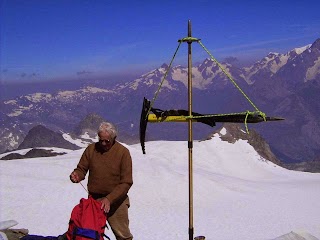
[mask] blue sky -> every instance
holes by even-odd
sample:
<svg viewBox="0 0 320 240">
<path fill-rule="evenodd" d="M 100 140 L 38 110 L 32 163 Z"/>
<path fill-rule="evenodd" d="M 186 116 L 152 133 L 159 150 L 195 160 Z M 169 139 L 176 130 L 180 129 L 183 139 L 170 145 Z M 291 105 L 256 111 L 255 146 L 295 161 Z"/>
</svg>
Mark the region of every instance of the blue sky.
<svg viewBox="0 0 320 240">
<path fill-rule="evenodd" d="M 296 47 L 300 47 L 314 42 L 320 35 L 320 1 L 313 0 L 309 1 L 288 0 L 251 1 L 227 0 L 223 1 L 203 0 L 150 1 L 144 0 L 128 1 L 90 0 L 0 0 L 1 47 L 0 58 L 1 78 L 3 82 L 24 81 L 40 81 L 69 78 L 80 76 L 101 76 L 111 74 L 144 73 L 158 67 L 164 62 L 169 63 L 178 45 L 177 40 L 187 36 L 187 29 L 188 19 L 192 24 L 192 36 L 201 39 L 202 42 L 217 59 L 221 61 L 226 57 L 233 56 L 243 61 L 258 60 L 270 52 L 277 52 L 284 53 Z M 193 43 L 193 63 L 201 62 L 208 56 L 197 43 Z M 185 42 L 181 47 L 173 65 L 187 65 L 187 46 Z"/>
</svg>

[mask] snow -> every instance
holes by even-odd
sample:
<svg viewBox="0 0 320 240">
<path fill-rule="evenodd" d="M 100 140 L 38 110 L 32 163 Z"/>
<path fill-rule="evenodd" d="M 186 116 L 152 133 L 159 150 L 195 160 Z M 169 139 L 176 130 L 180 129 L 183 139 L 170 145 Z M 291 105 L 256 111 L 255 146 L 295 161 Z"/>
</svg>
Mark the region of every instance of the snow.
<svg viewBox="0 0 320 240">
<path fill-rule="evenodd" d="M 112 93 L 115 92 L 107 89 L 105 89 L 94 87 L 88 87 L 90 86 L 87 87 L 81 90 L 84 92 L 95 93 Z"/>
<path fill-rule="evenodd" d="M 187 82 L 188 84 L 188 75 L 186 71 L 184 70 L 186 69 L 175 68 L 173 72 L 172 73 L 172 79 L 176 81 L 179 81 L 184 84 L 185 88 L 186 87 L 188 86 Z M 195 68 L 191 69 L 194 70 L 194 69 Z"/>
<path fill-rule="evenodd" d="M 27 99 L 30 101 L 35 103 L 40 102 L 45 100 L 47 102 L 51 100 L 52 99 L 52 95 L 48 93 L 34 93 L 36 94 L 31 94 L 26 96 L 26 100 Z"/>
<path fill-rule="evenodd" d="M 81 139 L 74 139 L 70 136 L 71 135 L 66 133 L 62 134 L 62 135 L 64 139 L 78 146 L 83 148 L 85 147 L 90 143 L 94 141 L 98 141 L 98 136 L 96 139 L 92 139 L 87 132 L 85 133 L 80 137 L 83 139 L 79 140 Z M 85 139 L 89 141 L 87 141 L 83 140 Z"/>
<path fill-rule="evenodd" d="M 168 80 L 167 79 L 163 79 L 165 80 L 163 81 L 161 87 L 165 87 L 171 90 L 178 90 L 176 89 L 172 86 L 170 84 Z M 163 80 L 162 78 L 161 81 Z"/>
<path fill-rule="evenodd" d="M 14 137 L 12 133 L 10 132 L 8 136 L 6 138 L 5 136 L 2 138 L 7 139 L 9 139 L 9 145 L 13 147 L 18 145 L 18 141 L 17 141 L 19 138 L 19 136 Z"/>
<path fill-rule="evenodd" d="M 18 106 L 18 109 L 14 109 L 14 112 L 13 112 L 9 114 L 6 114 L 10 117 L 13 117 L 21 115 L 23 112 L 24 111 L 30 110 L 33 106 L 33 104 L 29 104 L 29 106 Z"/>
<path fill-rule="evenodd" d="M 221 136 L 222 135 L 226 135 L 227 133 L 227 132 L 226 128 L 223 127 L 220 131 Z"/>
<path fill-rule="evenodd" d="M 298 48 L 294 48 L 293 52 L 294 50 L 298 55 L 302 53 L 306 50 L 310 48 L 312 44 L 308 44 L 308 45 Z"/>
<path fill-rule="evenodd" d="M 141 82 L 141 78 L 137 79 L 136 79 L 130 88 L 134 90 L 137 90 L 138 87 L 140 82 Z"/>
<path fill-rule="evenodd" d="M 270 67 L 271 72 L 274 74 L 278 72 L 280 68 L 286 64 L 289 58 L 289 55 L 283 55 L 279 54 L 277 57 L 279 61 L 280 60 L 279 62 L 273 61 L 271 66 Z"/>
<path fill-rule="evenodd" d="M 222 73 L 222 72 L 221 68 L 215 71 L 212 70 L 212 65 L 205 67 L 205 69 L 201 72 L 199 71 L 199 67 L 192 67 L 192 79 L 193 87 L 199 89 L 206 89 L 208 85 L 212 84 L 213 79 L 218 75 Z M 187 69 L 180 68 L 174 68 L 174 70 L 172 73 L 172 79 L 179 82 L 183 83 L 186 88 L 188 85 L 188 74 Z M 231 76 L 230 70 L 229 67 L 231 65 L 225 64 L 221 64 L 222 68 Z M 203 78 L 203 72 L 204 72 L 211 77 Z M 209 60 L 206 60 L 204 64 L 206 65 Z M 213 62 L 212 59 L 211 62 Z"/>
<path fill-rule="evenodd" d="M 225 142 L 215 135 L 211 140 L 193 143 L 193 223 L 195 236 L 204 235 L 206 239 L 233 240 L 269 240 L 287 234 L 288 239 L 296 233 L 320 238 L 320 174 L 297 172 L 284 169 L 260 157 L 246 141 L 240 140 L 233 144 Z M 129 211 L 131 230 L 135 239 L 150 239 L 157 240 L 188 239 L 189 216 L 188 187 L 188 150 L 186 141 L 155 141 L 146 143 L 147 154 L 143 155 L 140 144 L 127 146 L 131 152 L 133 164 L 134 183 L 129 193 L 131 204 Z M 82 197 L 87 197 L 87 193 L 80 184 L 70 183 L 69 175 L 76 165 L 84 149 L 74 151 L 70 150 L 65 155 L 43 158 L 0 161 L 0 221 L 16 220 L 19 224 L 14 228 L 28 228 L 30 234 L 58 236 L 66 231 L 72 209 Z M 107 234 L 114 240 L 111 230 L 106 230 Z M 86 187 L 86 179 L 82 183 Z"/>
<path fill-rule="evenodd" d="M 17 225 L 18 223 L 17 221 L 13 220 L 10 220 L 6 221 L 0 222 L 0 231 L 3 230 L 5 230 L 12 227 L 13 226 Z"/>
<path fill-rule="evenodd" d="M 312 67 L 308 68 L 306 73 L 306 77 L 305 81 L 311 80 L 315 79 L 318 74 L 320 74 L 320 57 L 318 57 L 318 59 L 314 61 L 314 65 Z"/>
<path fill-rule="evenodd" d="M 9 104 L 13 105 L 17 104 L 17 101 L 15 100 L 7 100 L 9 101 L 5 101 L 4 104 Z"/>
</svg>

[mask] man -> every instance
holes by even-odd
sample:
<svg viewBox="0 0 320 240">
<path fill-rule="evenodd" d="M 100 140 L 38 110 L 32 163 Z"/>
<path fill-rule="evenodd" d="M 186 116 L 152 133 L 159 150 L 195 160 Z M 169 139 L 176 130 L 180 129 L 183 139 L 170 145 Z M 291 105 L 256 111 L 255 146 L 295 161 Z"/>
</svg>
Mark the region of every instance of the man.
<svg viewBox="0 0 320 240">
<path fill-rule="evenodd" d="M 89 172 L 88 181 L 88 190 L 90 195 L 102 203 L 101 207 L 107 214 L 109 224 L 117 240 L 132 240 L 133 238 L 129 228 L 128 208 L 130 207 L 129 198 L 127 194 L 133 183 L 132 174 L 132 161 L 130 153 L 128 149 L 116 141 L 117 133 L 115 126 L 108 122 L 102 122 L 98 130 L 99 142 L 90 144 L 85 150 L 81 157 L 76 169 L 70 174 L 70 180 L 75 183 L 78 183 L 84 179 L 87 172 Z"/>
</svg>

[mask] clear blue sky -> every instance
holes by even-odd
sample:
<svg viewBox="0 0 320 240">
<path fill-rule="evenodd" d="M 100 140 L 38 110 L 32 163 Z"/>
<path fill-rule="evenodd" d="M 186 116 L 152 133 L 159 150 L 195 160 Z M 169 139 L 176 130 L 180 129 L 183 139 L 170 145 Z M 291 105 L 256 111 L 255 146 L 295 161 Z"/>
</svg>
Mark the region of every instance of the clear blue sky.
<svg viewBox="0 0 320 240">
<path fill-rule="evenodd" d="M 56 79 L 70 78 L 79 76 L 134 72 L 143 73 L 158 67 L 164 62 L 169 63 L 178 44 L 177 40 L 187 36 L 187 22 L 191 20 L 193 37 L 200 38 L 202 42 L 217 59 L 221 61 L 226 57 L 233 56 L 241 60 L 260 59 L 270 52 L 277 52 L 284 53 L 296 47 L 300 47 L 314 42 L 320 35 L 320 0 L 286 0 L 252 1 L 236 0 L 232 1 L 224 0 L 217 1 L 211 0 L 184 1 L 121 0 L 114 1 L 104 0 L 0 0 L 1 47 L 0 58 L 1 77 L 2 81 L 42 81 Z M 198 44 L 194 42 L 193 47 L 194 63 L 204 60 L 208 56 Z M 183 44 L 180 49 L 174 64 L 187 65 L 187 44 Z"/>
</svg>

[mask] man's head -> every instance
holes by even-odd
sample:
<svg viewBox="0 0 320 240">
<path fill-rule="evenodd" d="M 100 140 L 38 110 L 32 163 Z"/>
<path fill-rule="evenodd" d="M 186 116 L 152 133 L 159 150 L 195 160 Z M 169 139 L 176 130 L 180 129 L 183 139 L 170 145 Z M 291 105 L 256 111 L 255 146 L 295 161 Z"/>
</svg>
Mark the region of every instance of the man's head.
<svg viewBox="0 0 320 240">
<path fill-rule="evenodd" d="M 112 123 L 106 122 L 102 122 L 99 127 L 98 132 L 99 142 L 103 150 L 108 151 L 112 146 L 117 136 L 117 131 L 115 127 Z"/>
</svg>

